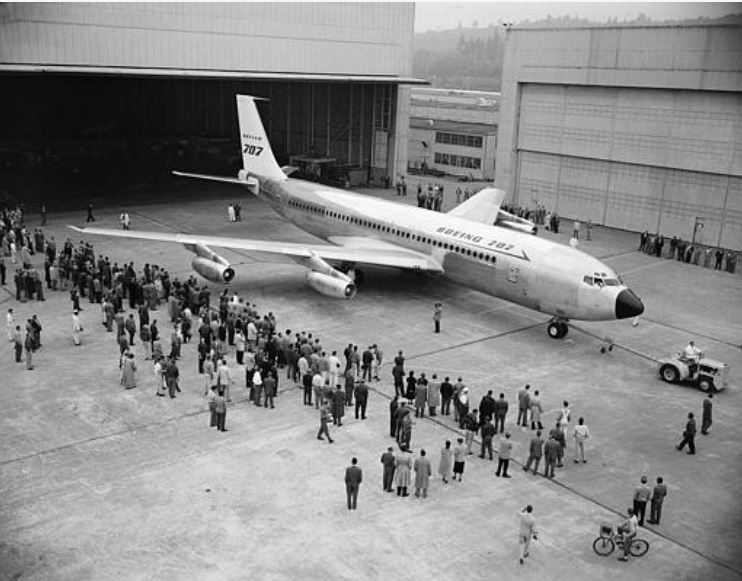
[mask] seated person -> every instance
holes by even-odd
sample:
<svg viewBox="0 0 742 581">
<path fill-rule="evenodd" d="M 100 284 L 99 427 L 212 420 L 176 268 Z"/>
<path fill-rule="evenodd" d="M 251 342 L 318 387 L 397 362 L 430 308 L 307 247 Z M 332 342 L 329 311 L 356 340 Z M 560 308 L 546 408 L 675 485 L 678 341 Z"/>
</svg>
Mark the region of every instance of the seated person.
<svg viewBox="0 0 742 581">
<path fill-rule="evenodd" d="M 623 543 L 623 555 L 619 557 L 619 560 L 624 561 L 628 561 L 629 548 L 633 539 L 637 533 L 638 523 L 636 515 L 634 513 L 633 508 L 628 508 L 627 512 L 628 516 L 617 529 L 618 534 L 621 535 L 621 539 Z"/>
<path fill-rule="evenodd" d="M 689 370 L 692 376 L 694 375 L 698 368 L 698 363 L 703 352 L 695 346 L 694 341 L 690 341 L 688 345 L 685 348 L 682 355 L 682 359 L 689 364 Z"/>
</svg>

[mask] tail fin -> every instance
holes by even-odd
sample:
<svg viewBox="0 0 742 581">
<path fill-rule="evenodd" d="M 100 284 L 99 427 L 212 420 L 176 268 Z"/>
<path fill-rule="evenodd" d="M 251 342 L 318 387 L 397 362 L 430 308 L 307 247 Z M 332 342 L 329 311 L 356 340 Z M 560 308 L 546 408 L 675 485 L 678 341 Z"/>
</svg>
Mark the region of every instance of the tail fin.
<svg viewBox="0 0 742 581">
<path fill-rule="evenodd" d="M 254 97 L 245 95 L 237 95 L 237 104 L 244 169 L 250 174 L 254 174 L 260 177 L 277 180 L 283 180 L 288 179 L 275 159 L 257 109 Z"/>
<path fill-rule="evenodd" d="M 468 200 L 453 208 L 447 213 L 450 215 L 488 224 L 494 224 L 497 219 L 500 208 L 505 196 L 505 191 L 500 189 L 492 188 L 484 188 Z"/>
</svg>

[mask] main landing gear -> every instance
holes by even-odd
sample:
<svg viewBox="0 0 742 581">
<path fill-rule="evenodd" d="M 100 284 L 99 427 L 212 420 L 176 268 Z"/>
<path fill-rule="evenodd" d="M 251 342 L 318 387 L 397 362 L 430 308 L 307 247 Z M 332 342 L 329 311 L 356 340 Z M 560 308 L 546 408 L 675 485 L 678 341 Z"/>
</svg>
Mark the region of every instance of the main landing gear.
<svg viewBox="0 0 742 581">
<path fill-rule="evenodd" d="M 365 276 L 363 271 L 360 269 L 355 267 L 353 263 L 346 262 L 340 265 L 339 270 L 349 276 L 357 287 L 363 284 Z"/>
<path fill-rule="evenodd" d="M 567 335 L 569 329 L 567 323 L 566 319 L 553 318 L 549 323 L 547 329 L 548 334 L 551 338 L 556 339 L 560 339 Z"/>
</svg>

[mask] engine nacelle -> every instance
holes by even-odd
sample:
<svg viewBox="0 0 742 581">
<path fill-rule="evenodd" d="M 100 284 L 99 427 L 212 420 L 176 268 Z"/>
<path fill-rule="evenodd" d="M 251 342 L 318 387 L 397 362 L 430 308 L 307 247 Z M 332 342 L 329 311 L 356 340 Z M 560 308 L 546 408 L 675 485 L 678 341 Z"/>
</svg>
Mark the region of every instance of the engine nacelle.
<svg viewBox="0 0 742 581">
<path fill-rule="evenodd" d="M 229 262 L 224 258 L 216 253 L 209 247 L 203 244 L 197 243 L 195 244 L 184 244 L 184 247 L 191 252 L 195 253 L 199 257 L 206 259 L 208 261 L 217 263 L 230 268 Z"/>
<path fill-rule="evenodd" d="M 496 225 L 519 231 L 528 234 L 537 234 L 537 226 L 531 221 L 501 210 L 499 210 Z"/>
<path fill-rule="evenodd" d="M 314 271 L 307 272 L 307 282 L 310 287 L 323 295 L 338 298 L 352 299 L 356 293 L 356 289 L 355 285 L 347 280 L 322 273 Z"/>
<path fill-rule="evenodd" d="M 212 282 L 223 283 L 229 283 L 235 278 L 235 270 L 222 258 L 223 263 L 210 260 L 201 256 L 197 256 L 192 259 L 191 264 L 191 268 L 202 277 Z"/>
</svg>

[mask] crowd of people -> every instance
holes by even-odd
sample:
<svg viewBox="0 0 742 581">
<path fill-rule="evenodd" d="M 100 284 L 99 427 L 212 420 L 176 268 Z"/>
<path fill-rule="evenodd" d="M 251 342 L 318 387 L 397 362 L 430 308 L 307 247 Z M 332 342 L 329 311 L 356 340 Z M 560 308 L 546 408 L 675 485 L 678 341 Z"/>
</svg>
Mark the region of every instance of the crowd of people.
<svg viewBox="0 0 742 581">
<path fill-rule="evenodd" d="M 701 245 L 690 241 L 686 241 L 679 237 L 675 236 L 668 240 L 660 233 L 651 234 L 646 230 L 640 234 L 639 250 L 651 256 L 664 257 L 673 260 L 714 269 L 734 273 L 736 268 L 737 253 L 729 249 L 725 250 L 721 248 Z M 663 254 L 664 244 L 667 244 L 667 251 Z"/>
</svg>

